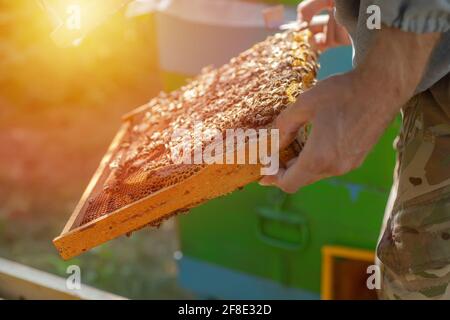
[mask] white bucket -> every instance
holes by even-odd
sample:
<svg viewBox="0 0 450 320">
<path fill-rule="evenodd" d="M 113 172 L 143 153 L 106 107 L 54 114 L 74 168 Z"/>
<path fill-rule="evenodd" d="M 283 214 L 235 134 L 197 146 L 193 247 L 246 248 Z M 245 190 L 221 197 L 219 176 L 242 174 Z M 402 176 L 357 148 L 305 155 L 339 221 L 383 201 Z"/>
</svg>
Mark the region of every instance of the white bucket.
<svg viewBox="0 0 450 320">
<path fill-rule="evenodd" d="M 263 3 L 234 0 L 162 0 L 152 8 L 157 10 L 156 17 L 157 42 L 159 50 L 159 60 L 161 68 L 164 72 L 168 72 L 190 76 L 197 74 L 204 67 L 209 65 L 220 66 L 226 63 L 232 58 L 278 30 L 267 28 L 263 16 L 263 11 L 271 6 Z M 284 22 L 293 20 L 296 16 L 296 11 L 294 7 L 285 7 Z"/>
</svg>

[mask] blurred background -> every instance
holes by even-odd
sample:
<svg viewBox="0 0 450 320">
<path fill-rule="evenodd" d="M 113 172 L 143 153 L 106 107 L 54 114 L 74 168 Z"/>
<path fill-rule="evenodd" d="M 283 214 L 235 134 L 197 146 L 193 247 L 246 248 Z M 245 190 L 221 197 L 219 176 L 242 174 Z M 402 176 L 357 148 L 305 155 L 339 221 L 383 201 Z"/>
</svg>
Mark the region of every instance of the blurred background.
<svg viewBox="0 0 450 320">
<path fill-rule="evenodd" d="M 84 283 L 131 298 L 159 298 L 190 297 L 176 285 L 176 267 L 172 256 L 177 247 L 173 221 L 168 222 L 159 231 L 145 230 L 127 239 L 119 239 L 112 244 L 108 244 L 67 263 L 60 259 L 51 241 L 60 233 L 119 126 L 121 115 L 145 103 L 161 90 L 155 42 L 153 17 L 149 15 L 129 19 L 119 12 L 111 16 L 101 25 L 90 33 L 78 47 L 59 48 L 50 37 L 53 27 L 47 13 L 41 9 L 36 1 L 24 0 L 0 0 L 0 256 L 66 277 L 66 267 L 71 264 L 80 264 Z"/>
<path fill-rule="evenodd" d="M 274 189 L 251 185 L 241 191 L 194 209 L 190 214 L 166 222 L 158 229 L 146 229 L 110 242 L 67 262 L 59 257 L 52 241 L 62 230 L 121 123 L 121 115 L 147 102 L 161 90 L 174 90 L 203 67 L 212 64 L 218 66 L 278 30 L 280 23 L 295 20 L 297 0 L 272 1 L 242 0 L 140 0 L 123 7 L 107 17 L 74 45 L 62 45 L 55 40 L 68 35 L 55 34 L 55 19 L 34 0 L 0 0 L 0 256 L 65 278 L 67 266 L 75 264 L 81 267 L 82 283 L 129 298 L 154 299 L 197 298 L 284 298 L 307 299 L 330 298 L 374 298 L 373 293 L 365 292 L 366 266 L 372 264 L 374 250 L 390 185 L 394 160 L 392 141 L 399 123 L 392 126 L 361 168 L 343 177 L 326 180 L 288 196 Z M 351 69 L 351 47 L 334 49 L 322 55 L 319 79 Z M 82 1 L 51 0 L 47 3 L 63 6 Z M 274 10 L 269 16 L 263 14 L 264 10 L 278 5 Z"/>
</svg>

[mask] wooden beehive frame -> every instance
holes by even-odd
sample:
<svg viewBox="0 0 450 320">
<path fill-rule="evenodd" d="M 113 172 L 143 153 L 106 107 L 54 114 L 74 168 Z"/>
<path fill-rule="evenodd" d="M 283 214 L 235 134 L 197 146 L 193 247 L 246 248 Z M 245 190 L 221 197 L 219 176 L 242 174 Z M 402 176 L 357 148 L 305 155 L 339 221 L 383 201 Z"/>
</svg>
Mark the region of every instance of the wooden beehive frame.
<svg viewBox="0 0 450 320">
<path fill-rule="evenodd" d="M 132 200 L 143 198 L 131 203 L 125 201 L 116 206 L 111 207 L 113 212 L 98 210 L 98 215 L 90 216 L 85 214 L 97 209 L 89 210 L 89 206 L 100 193 L 111 186 L 104 182 L 115 173 L 110 170 L 116 165 L 111 162 L 127 142 L 128 134 L 135 129 L 133 118 L 148 109 L 148 105 L 139 108 L 125 116 L 123 125 L 116 136 L 73 213 L 60 235 L 53 241 L 63 259 L 69 259 L 118 236 L 130 233 L 147 225 L 156 225 L 166 218 L 181 211 L 185 211 L 206 201 L 226 194 L 259 179 L 261 170 L 261 164 L 213 164 L 201 166 L 199 171 L 179 182 L 151 193 L 140 193 Z M 317 56 L 307 43 L 311 34 L 306 31 L 292 31 L 268 38 L 266 45 L 272 47 L 274 42 L 284 50 L 281 57 L 271 51 L 263 50 L 259 59 L 271 68 L 260 68 L 262 79 L 269 79 L 273 74 L 277 75 L 274 81 L 261 86 L 260 82 L 242 91 L 240 86 L 229 86 L 229 78 L 216 82 L 219 86 L 231 88 L 230 94 L 245 99 L 251 89 L 250 97 L 246 101 L 246 112 L 255 113 L 258 117 L 254 119 L 248 114 L 253 119 L 249 123 L 257 127 L 263 125 L 267 127 L 281 109 L 291 103 L 295 102 L 297 96 L 305 89 L 314 84 L 317 68 Z M 249 77 L 253 77 L 254 65 L 250 68 L 245 59 L 259 60 L 253 56 L 249 56 L 247 51 L 241 58 L 245 60 L 234 60 L 223 67 L 244 72 L 242 77 L 235 78 L 247 82 Z M 300 144 L 295 143 L 280 153 L 280 163 L 286 162 L 298 154 L 305 137 L 301 136 Z M 205 97 L 207 99 L 191 106 L 198 108 L 217 98 L 213 93 L 210 95 L 198 89 L 198 97 Z M 260 116 L 254 99 L 261 99 L 261 109 L 270 108 L 265 117 Z M 265 91 L 265 97 L 256 96 L 255 89 Z M 211 79 L 200 77 L 197 81 L 211 81 L 212 74 L 206 73 Z M 226 110 L 236 113 L 241 111 L 242 106 Z M 169 109 L 155 109 L 162 114 L 173 112 Z M 242 146 L 248 156 L 249 143 Z M 213 104 L 216 111 L 222 108 L 222 104 Z M 281 59 L 287 63 L 271 65 Z M 114 189 L 118 197 L 120 197 L 120 189 Z M 202 84 L 194 81 L 193 86 L 202 86 Z M 256 45 L 252 50 L 261 50 Z M 183 106 L 178 98 L 179 107 Z M 163 103 L 158 100 L 154 100 L 155 103 Z M 221 117 L 214 120 L 223 121 Z M 269 139 L 267 147 L 271 148 Z M 241 121 L 249 121 L 242 117 Z M 210 117 L 206 112 L 205 117 Z M 144 143 L 137 139 L 138 143 Z"/>
<path fill-rule="evenodd" d="M 63 259 L 67 260 L 103 243 L 122 235 L 127 234 L 178 212 L 186 210 L 208 200 L 231 192 L 260 178 L 261 165 L 217 164 L 208 165 L 196 174 L 177 184 L 163 189 L 138 201 L 84 224 L 80 225 L 84 216 L 84 209 L 90 196 L 96 189 L 101 187 L 101 179 L 104 175 L 113 156 L 129 128 L 130 122 L 126 121 L 117 134 L 75 209 L 62 232 L 53 242 Z M 281 161 L 287 161 L 298 153 L 298 146 L 293 145 L 281 154 Z"/>
</svg>

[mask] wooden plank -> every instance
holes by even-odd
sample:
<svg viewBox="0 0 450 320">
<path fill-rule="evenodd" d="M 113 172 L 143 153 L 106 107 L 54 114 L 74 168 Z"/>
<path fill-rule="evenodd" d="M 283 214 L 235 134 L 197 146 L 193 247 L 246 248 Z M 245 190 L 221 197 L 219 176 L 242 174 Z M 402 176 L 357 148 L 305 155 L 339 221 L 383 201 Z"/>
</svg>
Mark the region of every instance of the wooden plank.
<svg viewBox="0 0 450 320">
<path fill-rule="evenodd" d="M 66 279 L 11 261 L 0 258 L 0 297 L 4 299 L 31 299 L 44 300 L 48 299 L 57 300 L 77 300 L 81 299 L 86 300 L 120 300 L 125 298 L 102 291 L 83 284 L 80 290 L 71 290 L 66 287 Z"/>
<path fill-rule="evenodd" d="M 135 117 L 139 115 L 140 115 L 146 111 L 150 110 L 148 104 L 145 104 L 129 112 L 122 116 L 122 120 L 125 121 L 130 121 Z"/>
</svg>

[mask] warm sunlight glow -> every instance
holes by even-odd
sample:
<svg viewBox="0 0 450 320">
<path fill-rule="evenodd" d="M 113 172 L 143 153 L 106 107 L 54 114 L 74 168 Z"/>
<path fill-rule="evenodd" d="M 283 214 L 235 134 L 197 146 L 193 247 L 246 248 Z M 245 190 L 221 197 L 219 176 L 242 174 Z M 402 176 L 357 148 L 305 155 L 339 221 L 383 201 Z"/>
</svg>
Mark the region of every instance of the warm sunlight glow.
<svg viewBox="0 0 450 320">
<path fill-rule="evenodd" d="M 42 5 L 49 15 L 55 27 L 55 29 L 51 35 L 56 44 L 63 47 L 79 45 L 85 36 L 109 18 L 113 14 L 123 6 L 131 1 L 129 0 L 40 0 Z"/>
</svg>

